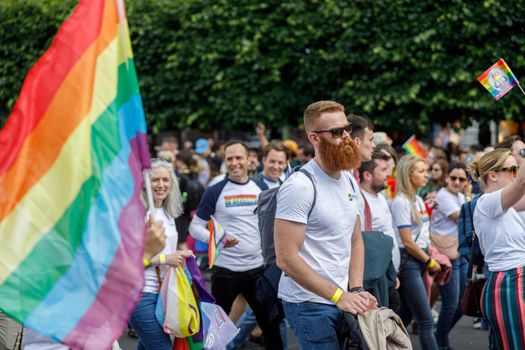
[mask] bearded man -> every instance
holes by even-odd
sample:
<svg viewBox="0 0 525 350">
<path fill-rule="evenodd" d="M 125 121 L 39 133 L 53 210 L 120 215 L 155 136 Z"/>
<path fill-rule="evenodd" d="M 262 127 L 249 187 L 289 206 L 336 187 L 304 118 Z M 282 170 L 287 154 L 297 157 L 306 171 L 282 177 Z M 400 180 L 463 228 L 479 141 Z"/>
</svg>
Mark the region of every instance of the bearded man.
<svg viewBox="0 0 525 350">
<path fill-rule="evenodd" d="M 312 181 L 303 172 L 296 172 L 282 185 L 277 196 L 277 209 L 274 229 L 277 264 L 283 271 L 279 285 L 279 296 L 282 300 L 286 317 L 303 349 L 342 349 L 345 340 L 341 330 L 344 322 L 343 311 L 357 315 L 377 306 L 376 298 L 363 290 L 364 251 L 359 218 L 359 188 L 349 171 L 359 167 L 360 161 L 359 149 L 350 136 L 352 125 L 348 123 L 342 105 L 333 101 L 319 101 L 308 106 L 304 113 L 304 125 L 309 139 L 315 150 L 315 157 L 301 168 L 311 175 Z"/>
</svg>

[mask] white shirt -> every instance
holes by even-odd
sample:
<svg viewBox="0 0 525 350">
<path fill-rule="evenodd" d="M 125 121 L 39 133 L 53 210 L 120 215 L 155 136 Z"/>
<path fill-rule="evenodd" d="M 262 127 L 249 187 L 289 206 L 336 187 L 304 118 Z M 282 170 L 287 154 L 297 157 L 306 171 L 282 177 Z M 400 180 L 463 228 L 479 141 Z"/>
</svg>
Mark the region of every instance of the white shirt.
<svg viewBox="0 0 525 350">
<path fill-rule="evenodd" d="M 259 193 L 269 188 L 262 181 L 250 178 L 245 184 L 239 184 L 227 178 L 222 181 L 208 188 L 203 195 L 195 216 L 189 228 L 190 234 L 197 239 L 204 241 L 209 241 L 209 231 L 204 227 L 212 215 L 223 228 L 226 234 L 238 239 L 239 243 L 232 247 L 222 249 L 214 265 L 233 271 L 246 271 L 261 267 L 264 263 L 262 254 L 261 241 L 258 224 L 258 218 L 254 211 L 257 205 Z"/>
<path fill-rule="evenodd" d="M 437 193 L 435 200 L 437 207 L 432 213 L 431 228 L 432 234 L 443 235 L 441 236 L 450 235 L 458 236 L 458 230 L 457 223 L 448 217 L 456 212 L 459 212 L 463 203 L 465 203 L 465 198 L 463 194 L 459 193 L 456 195 L 452 193 L 446 188 L 441 188 Z"/>
<path fill-rule="evenodd" d="M 412 209 L 409 200 L 401 193 L 396 195 L 392 203 L 391 208 L 394 223 L 394 227 L 400 248 L 405 248 L 399 234 L 399 229 L 404 228 L 410 228 L 411 230 L 412 238 L 418 246 L 424 249 L 428 247 L 429 243 L 429 232 L 430 220 L 423 201 L 420 196 L 416 195 L 414 199 L 416 208 L 419 212 L 421 220 L 421 224 L 418 225 L 414 220 Z"/>
<path fill-rule="evenodd" d="M 178 234 L 176 228 L 174 219 L 170 216 L 161 208 L 155 208 L 155 215 L 154 220 L 162 220 L 165 231 L 166 240 L 165 241 L 166 243 L 164 249 L 158 254 L 170 254 L 176 252 L 178 240 Z M 156 272 L 155 267 L 151 266 L 152 267 L 145 268 L 145 284 L 143 292 L 152 293 L 158 293 L 158 277 Z M 161 278 L 164 276 L 166 268 L 165 266 L 159 266 L 161 273 Z"/>
<path fill-rule="evenodd" d="M 352 187 L 349 172 L 342 172 L 340 179 L 335 179 L 327 175 L 313 159 L 302 168 L 311 174 L 316 185 L 317 195 L 315 204 L 309 217 L 308 215 L 313 205 L 314 195 L 314 186 L 304 173 L 298 172 L 291 175 L 280 188 L 277 197 L 277 203 L 276 218 L 306 224 L 305 236 L 303 246 L 299 249 L 299 254 L 312 269 L 322 278 L 336 285 L 343 290 L 348 290 L 348 275 L 350 259 L 352 233 L 359 214 L 359 190 L 357 186 Z M 307 301 L 328 304 L 333 303 L 302 287 L 289 277 L 283 273 L 279 285 L 278 297 L 288 302 L 299 303 Z"/>
<path fill-rule="evenodd" d="M 393 240 L 392 260 L 397 271 L 399 269 L 400 261 L 400 253 L 393 224 L 392 214 L 386 199 L 382 194 L 371 194 L 364 190 L 362 192 L 370 207 L 371 213 L 371 229 L 374 231 L 379 231 L 391 237 Z M 361 212 L 364 218 L 364 200 L 361 204 L 362 209 Z M 364 224 L 361 228 L 363 232 L 365 229 Z"/>
<path fill-rule="evenodd" d="M 506 271 L 515 268 L 525 266 L 525 224 L 519 214 L 514 208 L 510 208 L 504 213 L 501 202 L 501 197 L 502 189 L 494 192 L 484 194 L 478 199 L 473 217 L 475 231 L 479 239 L 480 247 L 490 271 Z"/>
</svg>

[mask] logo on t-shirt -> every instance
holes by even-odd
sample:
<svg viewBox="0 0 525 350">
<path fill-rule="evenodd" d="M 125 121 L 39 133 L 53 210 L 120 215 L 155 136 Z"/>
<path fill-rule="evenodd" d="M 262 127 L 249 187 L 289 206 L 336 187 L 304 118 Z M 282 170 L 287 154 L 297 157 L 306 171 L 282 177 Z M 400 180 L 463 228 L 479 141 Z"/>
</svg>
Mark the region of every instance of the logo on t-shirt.
<svg viewBox="0 0 525 350">
<path fill-rule="evenodd" d="M 424 223 L 430 221 L 430 218 L 427 211 L 426 212 L 426 208 L 425 210 L 420 210 L 419 214 L 420 214 L 421 221 Z"/>
<path fill-rule="evenodd" d="M 226 208 L 233 207 L 246 206 L 250 206 L 257 205 L 257 195 L 251 195 L 247 194 L 249 195 L 241 195 L 225 196 L 224 199 L 225 206 Z"/>
<path fill-rule="evenodd" d="M 357 197 L 356 196 L 352 194 L 348 194 L 348 197 L 349 201 L 353 201 L 356 200 Z"/>
</svg>

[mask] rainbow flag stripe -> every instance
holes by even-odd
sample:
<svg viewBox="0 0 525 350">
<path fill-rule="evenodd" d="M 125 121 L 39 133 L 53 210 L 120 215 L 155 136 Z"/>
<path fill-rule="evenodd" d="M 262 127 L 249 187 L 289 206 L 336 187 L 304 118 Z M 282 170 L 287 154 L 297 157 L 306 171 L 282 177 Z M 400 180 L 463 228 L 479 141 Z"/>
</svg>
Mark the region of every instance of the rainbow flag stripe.
<svg viewBox="0 0 525 350">
<path fill-rule="evenodd" d="M 415 135 L 412 135 L 402 146 L 402 147 L 406 152 L 406 153 L 420 158 L 425 159 L 427 155 L 425 151 L 415 137 Z"/>
<path fill-rule="evenodd" d="M 108 349 L 125 327 L 128 317 L 141 293 L 143 282 L 142 260 L 145 210 L 139 198 L 143 183 L 142 170 L 150 165 L 144 115 L 132 53 L 123 0 L 82 0 L 60 28 L 51 46 L 28 73 L 18 100 L 0 136 L 0 275 L 0 309 L 26 326 L 74 349 Z"/>
<path fill-rule="evenodd" d="M 498 100 L 514 87 L 520 83 L 508 66 L 504 59 L 499 59 L 498 61 L 478 77 L 477 79 L 490 93 L 496 100 Z"/>
</svg>

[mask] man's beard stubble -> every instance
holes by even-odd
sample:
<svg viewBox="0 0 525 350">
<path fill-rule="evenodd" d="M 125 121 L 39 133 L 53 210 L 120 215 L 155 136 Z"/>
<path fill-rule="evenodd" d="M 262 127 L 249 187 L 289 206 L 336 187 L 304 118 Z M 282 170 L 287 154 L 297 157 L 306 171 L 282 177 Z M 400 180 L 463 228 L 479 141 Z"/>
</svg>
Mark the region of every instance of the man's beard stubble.
<svg viewBox="0 0 525 350">
<path fill-rule="evenodd" d="M 319 148 L 319 153 L 327 167 L 334 171 L 357 169 L 361 163 L 359 149 L 355 142 L 350 138 L 348 137 L 343 139 L 340 144 L 334 144 L 322 138 L 320 139 Z"/>
</svg>

